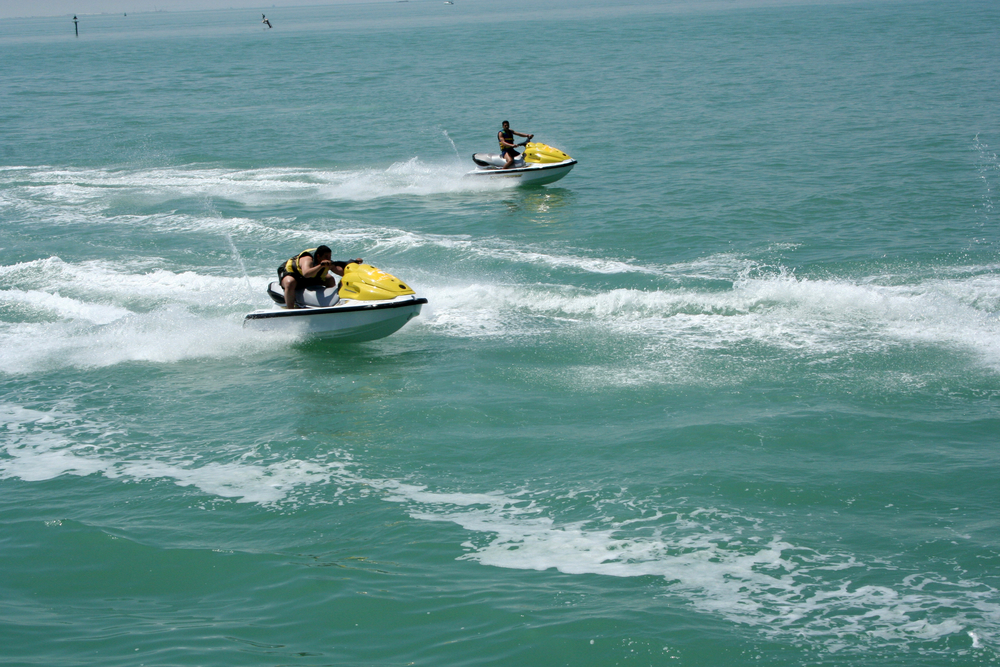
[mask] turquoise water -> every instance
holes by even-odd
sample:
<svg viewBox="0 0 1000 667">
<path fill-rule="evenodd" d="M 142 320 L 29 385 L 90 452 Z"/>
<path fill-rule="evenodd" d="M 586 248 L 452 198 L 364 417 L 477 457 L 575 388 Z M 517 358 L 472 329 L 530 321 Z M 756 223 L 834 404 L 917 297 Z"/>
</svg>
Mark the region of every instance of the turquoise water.
<svg viewBox="0 0 1000 667">
<path fill-rule="evenodd" d="M 995 190 L 1000 182 L 1000 6 L 987 2 L 750 3 L 423 2 L 82 17 L 78 39 L 66 17 L 0 23 L 0 282 L 0 663 L 15 665 L 596 665 L 995 665 L 1000 647 L 1000 259 Z M 385 340 L 347 346 L 242 330 L 243 314 L 270 303 L 263 291 L 281 260 L 320 242 L 398 275 L 430 301 L 419 317 Z M 468 181 L 472 152 L 492 151 L 501 119 L 580 160 L 566 179 L 535 190 Z"/>
</svg>

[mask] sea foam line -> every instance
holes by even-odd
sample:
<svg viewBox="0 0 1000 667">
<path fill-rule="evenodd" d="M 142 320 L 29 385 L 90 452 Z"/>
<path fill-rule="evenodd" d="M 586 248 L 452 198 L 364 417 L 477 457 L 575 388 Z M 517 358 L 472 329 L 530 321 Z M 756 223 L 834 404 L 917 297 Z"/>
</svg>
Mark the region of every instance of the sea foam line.
<svg viewBox="0 0 1000 667">
<path fill-rule="evenodd" d="M 765 345 L 771 349 L 816 357 L 829 354 L 884 353 L 898 347 L 916 344 L 974 354 L 988 366 L 1000 370 L 1000 320 L 994 314 L 1000 304 L 1000 277 L 980 276 L 948 281 L 935 279 L 918 284 L 894 286 L 864 284 L 843 280 L 815 280 L 781 276 L 740 281 L 730 290 L 663 289 L 659 290 L 612 289 L 604 292 L 558 285 L 522 285 L 500 286 L 482 283 L 448 287 L 430 286 L 425 291 L 433 305 L 422 324 L 446 336 L 469 337 L 564 333 L 571 328 L 642 339 L 642 353 L 655 362 L 658 348 L 673 354 L 681 349 L 737 351 L 740 346 Z"/>
<path fill-rule="evenodd" d="M 656 368 L 720 349 L 753 363 L 764 349 L 808 362 L 833 355 L 884 354 L 912 345 L 972 356 L 989 369 L 1000 370 L 1000 278 L 991 273 L 885 286 L 872 281 L 814 280 L 783 274 L 737 280 L 731 289 L 594 289 L 575 286 L 495 282 L 458 283 L 416 270 L 409 281 L 431 302 L 407 330 L 451 338 L 576 336 L 578 344 L 596 344 L 610 336 L 629 345 L 620 360 L 633 359 L 638 368 L 655 372 L 627 375 L 632 383 L 644 376 L 655 382 Z M 243 313 L 271 305 L 263 292 L 271 276 L 217 276 L 156 268 L 157 260 L 148 258 L 114 265 L 98 261 L 71 264 L 52 257 L 0 268 L 6 289 L 0 291 L 0 303 L 10 306 L 0 331 L 5 350 L 0 370 L 22 373 L 29 363 L 102 365 L 120 360 L 178 360 L 203 349 L 209 356 L 265 348 L 268 341 L 238 330 Z M 219 330 L 229 331 L 228 339 L 245 341 L 249 346 L 228 346 L 219 342 Z M 149 336 L 161 336 L 168 344 L 149 345 Z"/>
<path fill-rule="evenodd" d="M 175 273 L 160 269 L 136 274 L 95 261 L 72 266 L 55 257 L 19 265 L 0 267 L 0 276 L 9 287 L 0 291 L 0 306 L 4 306 L 4 321 L 0 321 L 0 372 L 14 375 L 68 368 L 98 368 L 129 362 L 173 363 L 188 359 L 230 357 L 263 352 L 295 342 L 296 336 L 248 331 L 242 328 L 242 315 L 263 304 L 266 279 L 262 278 L 247 287 L 248 278 L 207 276 L 189 272 Z"/>
<path fill-rule="evenodd" d="M 657 576 L 665 580 L 665 595 L 680 596 L 704 613 L 720 615 L 733 622 L 750 625 L 775 638 L 816 641 L 831 651 L 861 651 L 871 645 L 926 643 L 957 634 L 973 632 L 976 644 L 982 636 L 995 643 L 1000 622 L 998 591 L 979 582 L 945 580 L 933 575 L 911 574 L 894 585 L 852 585 L 852 580 L 884 566 L 862 562 L 850 554 L 826 553 L 797 547 L 782 536 L 767 537 L 764 523 L 713 509 L 684 510 L 673 506 L 649 509 L 645 519 L 617 521 L 596 517 L 589 521 L 559 523 L 539 501 L 502 494 L 433 493 L 420 486 L 391 481 L 380 485 L 387 493 L 385 500 L 411 505 L 410 516 L 419 520 L 452 522 L 469 531 L 473 538 L 463 544 L 467 552 L 461 559 L 496 567 L 619 577 Z M 642 534 L 631 528 L 634 523 L 642 523 Z M 924 590 L 932 580 L 938 592 Z"/>
<path fill-rule="evenodd" d="M 488 183 L 463 177 L 472 167 L 456 161 L 429 163 L 413 157 L 382 168 L 336 169 L 286 168 L 243 169 L 216 168 L 191 165 L 146 169 L 71 169 L 52 167 L 0 167 L 0 189 L 18 189 L 26 198 L 69 206 L 86 204 L 113 196 L 131 196 L 147 202 L 180 198 L 207 198 L 236 201 L 249 205 L 319 199 L 329 200 L 360 201 L 404 195 L 420 196 L 464 192 L 478 192 L 508 188 L 510 183 Z"/>
<path fill-rule="evenodd" d="M 900 570 L 850 554 L 799 548 L 789 538 L 773 534 L 765 521 L 714 508 L 689 508 L 660 499 L 605 498 L 593 506 L 590 519 L 564 522 L 548 507 L 549 495 L 528 493 L 436 491 L 415 482 L 366 475 L 348 454 L 332 460 L 264 460 L 239 449 L 229 459 L 199 463 L 200 457 L 143 447 L 138 457 L 133 447 L 117 442 L 122 434 L 63 409 L 46 411 L 0 402 L 0 419 L 7 427 L 0 434 L 0 479 L 45 480 L 64 475 L 96 475 L 133 481 L 165 479 L 213 497 L 290 512 L 308 495 L 310 503 L 340 504 L 357 502 L 375 495 L 385 501 L 400 504 L 414 520 L 452 523 L 469 532 L 459 559 L 501 568 L 621 577 L 659 577 L 664 583 L 664 595 L 685 600 L 699 611 L 751 626 L 776 639 L 814 642 L 830 651 L 857 652 L 881 645 L 924 646 L 953 635 L 972 636 L 974 649 L 996 644 L 1000 625 L 1000 592 L 982 582 Z M 880 570 L 884 579 L 898 574 L 895 584 L 858 586 L 852 582 Z M 604 514 L 625 511 L 631 519 L 611 519 Z"/>
<path fill-rule="evenodd" d="M 187 455 L 141 442 L 143 456 L 129 455 L 130 445 L 119 442 L 120 432 L 64 409 L 43 410 L 27 408 L 9 402 L 0 402 L 0 422 L 7 427 L 0 431 L 0 479 L 21 479 L 25 481 L 42 481 L 66 475 L 81 476 L 99 474 L 111 479 L 138 481 L 168 479 L 183 487 L 192 486 L 209 495 L 240 502 L 274 506 L 287 498 L 296 487 L 328 483 L 345 465 L 337 461 L 318 463 L 293 459 L 266 463 L 255 462 L 242 445 L 229 461 L 214 461 L 198 464 L 199 454 Z"/>
<path fill-rule="evenodd" d="M 977 168 L 984 187 L 984 192 L 982 196 L 982 208 L 985 220 L 988 222 L 993 214 L 994 206 L 992 195 L 993 185 L 996 175 L 1000 170 L 1000 157 L 990 149 L 988 145 L 981 141 L 978 134 L 974 138 L 973 145 L 979 156 L 979 163 Z"/>
</svg>

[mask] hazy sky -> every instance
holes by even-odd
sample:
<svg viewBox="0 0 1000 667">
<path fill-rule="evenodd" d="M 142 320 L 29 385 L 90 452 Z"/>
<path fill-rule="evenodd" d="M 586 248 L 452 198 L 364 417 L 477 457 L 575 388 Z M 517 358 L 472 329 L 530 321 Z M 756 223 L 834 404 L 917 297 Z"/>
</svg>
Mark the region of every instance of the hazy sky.
<svg viewBox="0 0 1000 667">
<path fill-rule="evenodd" d="M 267 8 L 272 6 L 301 6 L 305 5 L 354 3 L 387 0 L 0 0 L 0 18 L 56 16 L 65 15 L 69 17 L 75 14 L 80 16 L 88 14 L 142 12 L 160 10 L 177 11 L 226 8 Z"/>
</svg>

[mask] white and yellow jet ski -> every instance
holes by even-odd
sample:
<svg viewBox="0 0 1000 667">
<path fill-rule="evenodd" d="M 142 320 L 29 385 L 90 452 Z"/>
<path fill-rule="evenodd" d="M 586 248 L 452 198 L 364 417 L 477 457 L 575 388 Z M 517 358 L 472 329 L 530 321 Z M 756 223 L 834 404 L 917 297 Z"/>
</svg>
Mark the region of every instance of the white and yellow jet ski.
<svg viewBox="0 0 1000 667">
<path fill-rule="evenodd" d="M 281 331 L 295 334 L 314 335 L 342 342 L 362 342 L 383 338 L 397 331 L 411 319 L 419 314 L 427 299 L 416 296 L 414 291 L 395 277 L 369 264 L 347 264 L 340 286 L 333 288 L 321 287 L 296 290 L 297 309 L 286 309 L 283 289 L 278 281 L 268 284 L 267 293 L 276 304 L 275 308 L 252 311 L 245 316 L 244 327 L 264 331 Z"/>
<path fill-rule="evenodd" d="M 514 179 L 520 184 L 541 185 L 554 182 L 566 176 L 578 162 L 565 153 L 545 144 L 530 142 L 526 144 L 525 151 L 515 160 L 510 168 L 502 169 L 506 161 L 501 154 L 477 153 L 472 156 L 477 168 L 468 173 L 469 176 L 492 179 Z"/>
</svg>

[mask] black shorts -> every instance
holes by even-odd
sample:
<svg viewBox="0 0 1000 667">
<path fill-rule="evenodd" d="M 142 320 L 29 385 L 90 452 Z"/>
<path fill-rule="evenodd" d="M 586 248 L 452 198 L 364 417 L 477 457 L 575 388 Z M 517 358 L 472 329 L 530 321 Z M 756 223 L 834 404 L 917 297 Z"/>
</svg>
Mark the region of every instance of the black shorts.
<svg viewBox="0 0 1000 667">
<path fill-rule="evenodd" d="M 515 159 L 521 155 L 518 152 L 512 148 L 505 148 L 501 153 L 501 157 L 505 157 L 509 154 Z"/>
<path fill-rule="evenodd" d="M 325 286 L 325 282 L 317 278 L 307 278 L 287 271 L 284 264 L 278 268 L 279 283 L 283 280 L 285 276 L 291 275 L 296 278 L 296 285 L 297 289 L 321 286 Z"/>
</svg>

